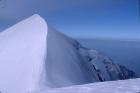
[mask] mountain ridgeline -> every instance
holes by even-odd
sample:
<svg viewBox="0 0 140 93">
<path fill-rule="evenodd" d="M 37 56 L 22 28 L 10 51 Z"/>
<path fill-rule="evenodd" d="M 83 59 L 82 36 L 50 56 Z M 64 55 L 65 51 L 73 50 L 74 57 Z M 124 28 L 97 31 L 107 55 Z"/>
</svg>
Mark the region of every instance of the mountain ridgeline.
<svg viewBox="0 0 140 93">
<path fill-rule="evenodd" d="M 85 59 L 85 61 L 86 59 L 88 63 L 89 62 L 92 66 L 93 67 L 92 70 L 97 81 L 101 81 L 102 83 L 102 81 L 115 80 L 122 80 L 126 79 L 135 78 L 137 77 L 135 73 L 136 72 L 132 72 L 134 71 L 128 69 L 124 66 L 114 63 L 112 59 L 108 57 L 103 55 L 97 51 L 95 50 L 84 47 L 78 42 L 77 43 L 78 48 L 77 46 L 77 48 L 79 52 Z"/>
<path fill-rule="evenodd" d="M 126 79 L 135 78 L 137 77 L 135 73 L 135 72 L 132 71 L 128 69 L 124 66 L 114 63 L 112 59 L 110 58 L 101 54 L 101 53 L 96 50 L 87 48 L 82 46 L 78 41 L 67 36 L 57 31 L 50 26 L 48 26 L 48 31 L 47 52 L 47 61 L 46 67 L 49 74 L 46 78 L 51 78 L 52 81 L 49 86 L 54 87 L 60 87 L 72 85 L 83 84 L 95 82 L 99 82 L 117 80 L 122 80 Z M 64 82 L 66 83 L 62 83 L 62 81 Z M 50 79 L 48 81 L 49 82 L 50 82 Z M 52 69 L 51 70 L 51 71 L 48 70 Z M 57 73 L 57 78 L 56 76 Z M 59 85 L 58 83 L 59 81 Z"/>
<path fill-rule="evenodd" d="M 123 66 L 113 63 L 113 61 L 107 57 L 100 54 L 97 50 L 89 49 L 84 47 L 75 40 L 59 32 L 51 27 L 47 23 L 43 18 L 38 15 L 34 15 L 18 23 L 4 31 L 0 33 L 0 70 L 1 75 L 0 80 L 0 88 L 2 93 L 36 93 L 36 91 L 41 91 L 45 89 L 54 88 L 66 87 L 67 86 L 84 84 L 96 82 L 100 82 L 112 80 L 118 80 L 122 79 L 137 78 L 134 72 L 130 70 Z"/>
</svg>

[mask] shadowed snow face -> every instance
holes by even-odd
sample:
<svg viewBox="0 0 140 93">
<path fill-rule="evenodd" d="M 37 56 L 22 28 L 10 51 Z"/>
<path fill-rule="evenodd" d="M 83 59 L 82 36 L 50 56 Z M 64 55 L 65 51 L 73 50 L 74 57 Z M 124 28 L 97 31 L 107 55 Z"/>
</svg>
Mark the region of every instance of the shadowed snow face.
<svg viewBox="0 0 140 93">
<path fill-rule="evenodd" d="M 124 79 L 135 78 L 135 73 L 129 70 L 122 66 L 116 64 L 107 57 L 99 53 L 95 50 L 90 49 L 86 48 L 81 45 L 75 40 L 66 36 L 47 25 L 44 19 L 42 19 L 39 15 L 35 15 L 21 22 L 0 33 L 0 71 L 1 75 L 0 80 L 0 89 L 5 93 L 24 93 L 28 92 L 37 91 L 48 88 L 56 88 L 74 85 L 84 84 L 101 81 Z"/>
</svg>

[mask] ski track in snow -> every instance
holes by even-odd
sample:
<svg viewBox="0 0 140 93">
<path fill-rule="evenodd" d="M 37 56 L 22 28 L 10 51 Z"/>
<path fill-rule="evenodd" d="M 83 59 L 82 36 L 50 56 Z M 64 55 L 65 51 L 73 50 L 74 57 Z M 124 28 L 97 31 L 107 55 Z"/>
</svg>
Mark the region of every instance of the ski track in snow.
<svg viewBox="0 0 140 93">
<path fill-rule="evenodd" d="M 37 92 L 40 93 L 139 93 L 140 91 L 140 79 L 129 79 L 131 80 L 127 80 L 111 81 L 99 83 L 96 83 L 81 85 L 74 86 L 62 88 L 53 89 L 47 90 L 43 92 Z"/>
</svg>

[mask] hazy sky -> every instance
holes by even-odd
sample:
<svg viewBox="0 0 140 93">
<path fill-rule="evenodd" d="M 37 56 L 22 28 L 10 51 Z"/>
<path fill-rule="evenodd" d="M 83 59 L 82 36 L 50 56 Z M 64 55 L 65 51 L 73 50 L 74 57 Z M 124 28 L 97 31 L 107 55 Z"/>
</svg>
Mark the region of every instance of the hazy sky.
<svg viewBox="0 0 140 93">
<path fill-rule="evenodd" d="M 58 30 L 67 34 L 70 36 L 84 38 L 119 38 L 136 39 L 140 39 L 140 34 L 139 13 L 139 7 L 138 0 L 0 0 L 0 28 L 3 29 L 8 26 L 12 25 L 21 20 L 33 14 L 37 13 L 44 17 L 47 21 L 47 22 Z"/>
</svg>

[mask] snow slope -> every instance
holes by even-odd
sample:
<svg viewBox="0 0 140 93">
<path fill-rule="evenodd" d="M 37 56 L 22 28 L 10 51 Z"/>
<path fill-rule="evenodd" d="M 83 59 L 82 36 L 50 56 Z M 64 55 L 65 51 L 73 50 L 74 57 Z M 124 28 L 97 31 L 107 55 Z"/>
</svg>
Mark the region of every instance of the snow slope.
<svg viewBox="0 0 140 93">
<path fill-rule="evenodd" d="M 25 20 L 24 20 L 8 29 L 0 33 L 0 92 L 5 93 L 26 93 L 36 91 L 40 91 L 46 89 L 53 88 L 57 88 L 75 85 L 87 84 L 87 83 L 107 81 L 112 80 L 127 79 L 136 77 L 134 72 L 124 67 L 114 63 L 107 57 L 101 54 L 97 51 L 92 49 L 85 48 L 75 40 L 66 36 L 63 34 L 57 31 L 47 24 L 43 18 L 42 19 L 39 15 L 35 15 Z"/>
<path fill-rule="evenodd" d="M 82 84 L 93 82 L 95 82 L 96 81 L 93 74 L 92 69 L 91 71 L 92 67 L 91 64 L 85 60 L 84 59 L 80 54 L 76 47 L 77 47 L 77 42 L 74 40 L 68 37 L 57 31 L 49 26 L 48 32 L 47 45 L 47 56 L 46 67 L 46 71 L 47 75 L 46 76 L 47 80 L 46 85 L 52 87 L 61 87 L 73 85 Z"/>
<path fill-rule="evenodd" d="M 84 84 L 94 82 L 98 82 L 114 80 L 120 80 L 124 79 L 135 78 L 136 76 L 134 72 L 130 70 L 129 71 L 126 67 L 113 63 L 113 61 L 108 57 L 103 55 L 97 51 L 92 49 L 88 49 L 88 48 L 82 46 L 80 43 L 73 39 L 68 37 L 65 35 L 57 31 L 50 26 L 48 26 L 47 46 L 47 58 L 45 67 L 46 69 L 46 80 L 47 78 L 46 86 L 52 87 L 55 88 L 68 86 L 75 85 Z"/>
<path fill-rule="evenodd" d="M 62 88 L 52 89 L 40 92 L 34 92 L 37 93 L 139 93 L 140 91 L 140 79 L 131 79 L 129 80 L 125 80 L 105 82 L 100 83 L 96 83 L 81 85 L 74 86 Z"/>
<path fill-rule="evenodd" d="M 33 15 L 33 16 L 21 22 L 2 32 L 0 32 L 0 92 L 3 93 L 24 93 L 38 90 L 39 86 L 39 82 L 42 77 L 41 78 L 42 69 L 44 65 L 46 53 L 46 45 L 47 29 L 46 22 L 41 18 L 37 15 Z"/>
<path fill-rule="evenodd" d="M 73 44 L 75 43 L 72 39 L 65 37 L 65 36 L 49 27 L 48 26 L 44 20 L 39 15 L 35 15 L 25 20 L 24 20 L 8 29 L 0 33 L 0 75 L 1 73 L 0 82 L 0 92 L 5 93 L 22 93 L 34 91 L 38 91 L 48 87 L 49 88 L 56 87 L 71 86 L 69 85 L 83 84 L 92 82 L 96 82 L 90 69 L 90 64 L 83 60 L 76 50 Z"/>
</svg>

